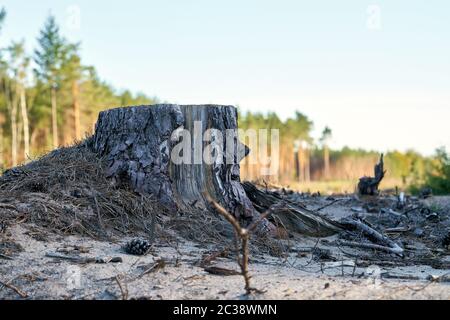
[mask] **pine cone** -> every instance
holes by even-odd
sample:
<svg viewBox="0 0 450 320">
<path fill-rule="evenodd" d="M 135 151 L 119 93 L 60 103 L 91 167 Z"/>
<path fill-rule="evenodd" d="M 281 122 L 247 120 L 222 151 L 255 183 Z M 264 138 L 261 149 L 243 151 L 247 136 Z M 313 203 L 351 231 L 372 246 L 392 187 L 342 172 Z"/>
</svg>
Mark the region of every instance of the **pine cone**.
<svg viewBox="0 0 450 320">
<path fill-rule="evenodd" d="M 144 255 L 148 252 L 151 247 L 151 243 L 148 241 L 144 239 L 137 238 L 130 241 L 125 244 L 124 248 L 125 252 L 129 254 L 138 255 Z"/>
</svg>

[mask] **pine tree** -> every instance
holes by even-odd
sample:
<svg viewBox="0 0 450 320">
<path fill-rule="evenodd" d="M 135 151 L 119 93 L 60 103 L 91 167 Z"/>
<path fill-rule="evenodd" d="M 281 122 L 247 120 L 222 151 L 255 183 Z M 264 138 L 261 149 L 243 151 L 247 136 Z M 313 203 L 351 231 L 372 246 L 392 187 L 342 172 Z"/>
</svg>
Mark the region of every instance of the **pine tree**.
<svg viewBox="0 0 450 320">
<path fill-rule="evenodd" d="M 6 120 L 4 116 L 4 113 L 2 109 L 0 109 L 0 173 L 3 171 L 4 167 L 4 146 L 3 141 L 4 143 L 4 137 L 3 126 Z M 4 88 L 4 81 L 6 73 L 6 63 L 2 60 L 1 49 L 0 52 L 0 83 L 2 88 Z M 3 7 L 0 10 L 0 32 L 1 32 L 3 25 L 3 23 L 6 17 L 6 11 Z M 3 103 L 0 107 L 3 108 Z"/>
<path fill-rule="evenodd" d="M 4 7 L 3 6 L 0 10 L 0 31 L 2 30 L 3 24 L 6 17 L 6 11 Z"/>
<path fill-rule="evenodd" d="M 81 140 L 81 136 L 80 107 L 80 83 L 84 69 L 85 69 L 81 64 L 81 59 L 79 53 L 79 43 L 74 44 L 66 44 L 62 50 L 62 60 L 61 73 L 63 74 L 63 78 L 61 79 L 62 85 L 66 87 L 67 91 L 70 92 L 72 112 L 73 116 L 73 136 L 77 140 Z"/>
<path fill-rule="evenodd" d="M 326 180 L 330 179 L 330 163 L 329 146 L 329 142 L 331 138 L 332 134 L 332 130 L 328 127 L 325 127 L 325 128 L 322 133 L 321 141 L 323 145 L 324 165 L 324 176 Z"/>
<path fill-rule="evenodd" d="M 37 40 L 39 47 L 35 51 L 34 56 L 34 60 L 37 66 L 35 70 L 37 78 L 43 82 L 50 89 L 51 95 L 52 125 L 52 133 L 53 147 L 58 147 L 58 126 L 57 91 L 61 81 L 61 67 L 63 62 L 64 48 L 66 44 L 66 40 L 60 35 L 59 28 L 54 18 L 51 14 L 47 19 L 43 28 L 40 32 L 40 35 Z"/>
<path fill-rule="evenodd" d="M 24 155 L 25 161 L 30 155 L 30 144 L 29 123 L 27 106 L 26 95 L 26 87 L 25 82 L 27 74 L 27 70 L 29 66 L 30 60 L 25 51 L 24 42 L 13 42 L 11 46 L 8 48 L 11 58 L 10 67 L 12 71 L 15 81 L 15 93 L 20 107 L 23 125 Z"/>
</svg>

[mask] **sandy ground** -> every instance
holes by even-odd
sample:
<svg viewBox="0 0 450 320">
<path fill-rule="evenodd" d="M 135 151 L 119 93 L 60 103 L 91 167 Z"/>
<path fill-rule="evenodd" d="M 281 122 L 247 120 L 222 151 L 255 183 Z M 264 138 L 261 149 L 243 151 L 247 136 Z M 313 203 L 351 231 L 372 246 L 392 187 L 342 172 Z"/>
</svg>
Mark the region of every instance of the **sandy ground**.
<svg viewBox="0 0 450 320">
<path fill-rule="evenodd" d="M 64 237 L 48 234 L 42 235 L 38 229 L 30 230 L 29 226 L 15 225 L 8 228 L 8 240 L 20 244 L 22 250 L 11 255 L 12 261 L 0 257 L 0 299 L 209 299 L 450 299 L 450 283 L 428 281 L 427 276 L 442 276 L 450 270 L 436 270 L 428 266 L 400 267 L 387 267 L 371 266 L 367 268 L 355 267 L 353 261 L 344 260 L 335 262 L 314 261 L 310 253 L 299 254 L 300 249 L 317 246 L 317 240 L 306 238 L 299 242 L 297 252 L 293 252 L 287 260 L 263 255 L 252 256 L 250 267 L 253 286 L 265 292 L 248 297 L 244 295 L 244 283 L 241 275 L 225 276 L 208 274 L 199 264 L 200 258 L 215 248 L 207 248 L 182 240 L 178 242 L 177 248 L 172 245 L 156 242 L 148 255 L 140 257 L 125 254 L 121 248 L 126 239 L 122 239 L 120 243 L 101 242 L 75 236 Z M 123 262 L 115 263 L 93 263 L 81 264 L 70 261 L 47 257 L 48 253 L 71 255 L 77 254 L 81 257 L 121 257 Z M 237 263 L 231 258 L 218 258 L 212 265 L 237 270 Z M 396 275 L 403 277 L 414 276 L 420 280 L 406 280 L 386 278 Z M 162 258 L 166 262 L 163 268 L 151 267 L 158 266 Z M 82 252 L 73 249 L 78 246 L 83 248 Z"/>
</svg>

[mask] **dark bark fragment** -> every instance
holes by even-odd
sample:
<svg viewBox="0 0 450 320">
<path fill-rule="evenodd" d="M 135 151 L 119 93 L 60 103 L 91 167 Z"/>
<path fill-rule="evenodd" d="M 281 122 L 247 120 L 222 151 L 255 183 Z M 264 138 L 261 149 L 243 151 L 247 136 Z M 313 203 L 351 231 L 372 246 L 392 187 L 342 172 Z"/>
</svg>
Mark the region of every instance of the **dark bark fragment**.
<svg viewBox="0 0 450 320">
<path fill-rule="evenodd" d="M 379 163 L 375 165 L 374 172 L 375 177 L 364 177 L 360 178 L 358 185 L 358 191 L 360 195 L 378 195 L 379 192 L 378 189 L 380 183 L 384 177 L 386 171 L 384 169 L 383 155 L 382 153 Z"/>
</svg>

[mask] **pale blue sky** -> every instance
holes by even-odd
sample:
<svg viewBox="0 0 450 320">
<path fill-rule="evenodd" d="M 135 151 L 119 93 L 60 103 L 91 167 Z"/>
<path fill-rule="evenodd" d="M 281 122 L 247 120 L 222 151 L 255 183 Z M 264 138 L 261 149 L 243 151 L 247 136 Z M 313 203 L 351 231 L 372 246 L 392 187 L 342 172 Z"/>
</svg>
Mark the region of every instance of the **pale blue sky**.
<svg viewBox="0 0 450 320">
<path fill-rule="evenodd" d="M 82 41 L 82 55 L 84 63 L 94 65 L 102 78 L 116 87 L 140 91 L 174 103 L 211 103 L 239 105 L 242 110 L 277 111 L 283 119 L 298 110 L 308 115 L 315 123 L 315 137 L 328 124 L 334 131 L 333 147 L 346 145 L 381 150 L 413 148 L 429 155 L 437 146 L 446 145 L 450 150 L 450 1 L 379 0 L 303 1 L 195 1 L 100 1 L 2 0 L 0 4 L 7 8 L 8 18 L 0 40 L 2 47 L 12 39 L 25 38 L 30 51 L 49 11 L 56 16 L 64 36 L 74 41 Z M 370 4 L 380 9 L 379 28 L 369 28 L 367 22 L 375 21 L 368 11 Z M 80 24 L 78 28 L 71 15 L 74 4 L 80 11 Z"/>
</svg>

